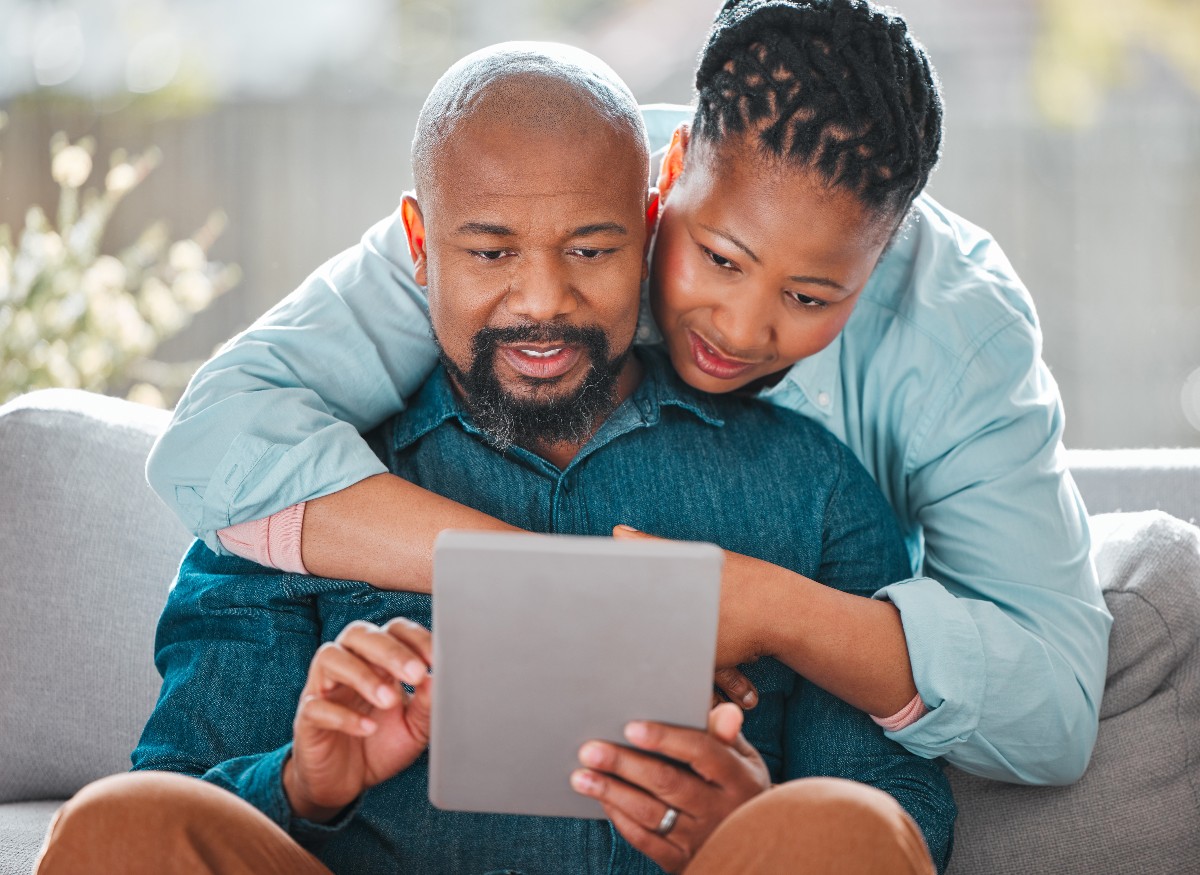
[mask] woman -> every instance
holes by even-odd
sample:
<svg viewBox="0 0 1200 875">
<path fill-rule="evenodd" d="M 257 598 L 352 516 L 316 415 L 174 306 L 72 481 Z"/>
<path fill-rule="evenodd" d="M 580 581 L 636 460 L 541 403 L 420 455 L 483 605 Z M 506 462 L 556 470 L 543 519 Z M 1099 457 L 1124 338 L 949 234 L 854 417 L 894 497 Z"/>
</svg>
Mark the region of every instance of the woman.
<svg viewBox="0 0 1200 875">
<path fill-rule="evenodd" d="M 876 600 L 842 599 L 826 587 L 747 557 L 730 556 L 723 584 L 720 665 L 732 666 L 757 654 L 763 624 L 789 624 L 802 645 L 777 657 L 834 694 L 878 717 L 897 742 L 980 775 L 1029 783 L 1067 783 L 1082 774 L 1094 742 L 1110 624 L 1090 563 L 1086 514 L 1061 457 L 1062 414 L 1056 388 L 1040 358 L 1040 333 L 1032 304 L 1002 253 L 988 236 L 920 194 L 940 152 L 941 106 L 935 74 L 901 19 L 857 0 L 730 1 L 716 19 L 697 72 L 698 105 L 690 126 L 677 110 L 646 111 L 653 146 L 674 127 L 659 176 L 661 210 L 650 285 L 653 312 L 674 365 L 685 381 L 707 391 L 749 390 L 820 421 L 846 442 L 880 484 L 908 538 L 916 578 L 895 584 L 880 580 Z M 389 476 L 357 434 L 401 407 L 436 362 L 420 292 L 405 273 L 403 216 L 399 210 L 216 355 L 195 377 L 147 466 L 152 485 L 206 543 L 286 569 L 428 591 L 432 538 L 444 528 L 499 528 L 498 522 Z M 750 584 L 788 595 L 770 615 L 749 615 L 737 594 Z M 747 692 L 734 675 L 726 690 Z"/>
</svg>

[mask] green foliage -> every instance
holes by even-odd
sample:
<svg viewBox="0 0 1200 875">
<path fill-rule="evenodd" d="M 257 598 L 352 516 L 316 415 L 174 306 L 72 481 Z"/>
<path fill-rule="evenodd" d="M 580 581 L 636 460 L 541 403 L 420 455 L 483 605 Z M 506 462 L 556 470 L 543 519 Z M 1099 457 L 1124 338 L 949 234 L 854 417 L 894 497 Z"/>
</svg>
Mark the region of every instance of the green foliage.
<svg viewBox="0 0 1200 875">
<path fill-rule="evenodd" d="M 157 167 L 162 157 L 156 148 L 135 157 L 120 151 L 113 154 L 101 188 L 83 188 L 93 173 L 94 142 L 88 137 L 72 144 L 61 132 L 51 140 L 51 174 L 60 191 L 57 214 L 53 222 L 39 205 L 28 208 L 23 229 L 15 240 L 9 226 L 0 224 L 0 402 L 37 388 L 66 387 L 105 391 L 141 378 L 129 396 L 161 405 L 165 395 L 181 388 L 192 369 L 189 365 L 167 366 L 147 358 L 163 340 L 179 332 L 196 314 L 239 281 L 238 267 L 211 262 L 206 253 L 225 225 L 224 215 L 215 212 L 193 236 L 172 242 L 164 222 L 152 223 L 132 245 L 114 255 L 100 253 L 105 230 L 117 205 Z"/>
<path fill-rule="evenodd" d="M 1100 111 L 1106 91 L 1128 79 L 1138 53 L 1156 56 L 1176 71 L 1183 81 L 1200 94 L 1200 3 L 1195 0 L 1040 0 L 1043 24 L 1034 49 L 1032 72 L 1035 98 L 1042 115 L 1050 122 L 1066 126 L 1090 124 Z"/>
</svg>

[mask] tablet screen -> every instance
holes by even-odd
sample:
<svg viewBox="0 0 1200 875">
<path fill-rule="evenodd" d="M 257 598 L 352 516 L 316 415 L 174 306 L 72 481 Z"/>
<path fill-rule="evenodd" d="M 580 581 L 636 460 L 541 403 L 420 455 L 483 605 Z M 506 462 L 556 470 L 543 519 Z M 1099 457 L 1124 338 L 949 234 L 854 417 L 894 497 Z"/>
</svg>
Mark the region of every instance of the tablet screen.
<svg viewBox="0 0 1200 875">
<path fill-rule="evenodd" d="M 583 742 L 596 738 L 622 743 L 625 723 L 638 719 L 704 728 L 711 700 L 723 552 L 712 544 L 549 535 L 448 532 L 439 537 L 434 552 L 433 617 L 433 701 L 430 754 L 430 801 L 441 809 L 591 818 L 604 818 L 600 804 L 571 790 L 569 779 Z"/>
</svg>

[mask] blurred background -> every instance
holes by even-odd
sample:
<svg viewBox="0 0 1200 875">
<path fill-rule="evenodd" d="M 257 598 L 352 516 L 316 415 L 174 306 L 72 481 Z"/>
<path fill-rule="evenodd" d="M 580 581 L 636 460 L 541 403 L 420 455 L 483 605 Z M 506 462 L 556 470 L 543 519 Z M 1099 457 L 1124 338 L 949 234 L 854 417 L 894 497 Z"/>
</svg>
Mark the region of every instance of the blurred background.
<svg viewBox="0 0 1200 875">
<path fill-rule="evenodd" d="M 43 385 L 79 385 L 170 406 L 197 361 L 293 289 L 312 270 L 394 209 L 410 178 L 407 154 L 416 113 L 428 89 L 447 65 L 469 50 L 504 39 L 554 39 L 581 45 L 608 60 L 642 101 L 690 102 L 692 67 L 717 0 L 382 0 L 0 0 L 0 399 Z M 1069 447 L 1200 446 L 1200 0 L 904 0 L 897 4 L 941 71 L 947 107 L 946 153 L 929 189 L 943 204 L 994 233 L 1031 291 L 1044 324 L 1045 354 L 1065 398 Z"/>
</svg>

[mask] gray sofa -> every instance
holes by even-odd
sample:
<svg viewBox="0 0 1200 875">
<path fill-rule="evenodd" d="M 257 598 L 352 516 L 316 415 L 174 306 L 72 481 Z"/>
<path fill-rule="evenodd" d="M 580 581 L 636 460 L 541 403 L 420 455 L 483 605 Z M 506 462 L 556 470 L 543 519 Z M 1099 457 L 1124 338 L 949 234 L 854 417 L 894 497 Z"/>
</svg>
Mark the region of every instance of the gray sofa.
<svg viewBox="0 0 1200 875">
<path fill-rule="evenodd" d="M 151 659 L 155 626 L 170 580 L 190 537 L 143 482 L 143 462 L 154 435 L 165 425 L 165 414 L 111 398 L 62 389 L 29 394 L 0 408 L 0 875 L 28 872 L 54 809 L 86 782 L 123 770 L 160 685 Z M 1200 530 L 1184 521 L 1200 517 L 1200 450 L 1073 452 L 1069 462 L 1094 518 L 1095 556 L 1115 621 L 1099 739 L 1088 773 L 1071 788 L 1030 788 L 987 782 L 950 770 L 960 809 L 953 875 L 1002 875 L 1006 873 L 1200 873 Z"/>
</svg>

